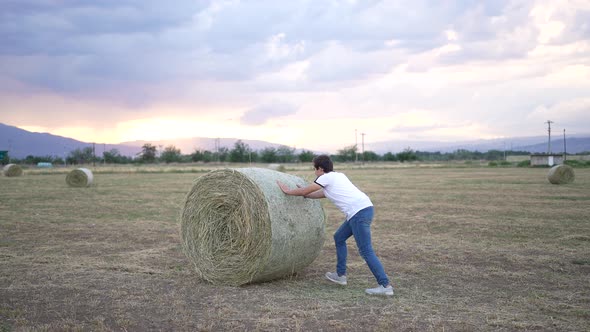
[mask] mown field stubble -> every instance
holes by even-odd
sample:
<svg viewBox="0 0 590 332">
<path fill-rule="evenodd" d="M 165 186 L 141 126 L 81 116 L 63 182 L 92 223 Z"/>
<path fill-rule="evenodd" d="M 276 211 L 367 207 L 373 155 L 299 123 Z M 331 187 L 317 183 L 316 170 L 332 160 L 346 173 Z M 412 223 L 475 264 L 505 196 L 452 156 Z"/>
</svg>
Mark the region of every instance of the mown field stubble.
<svg viewBox="0 0 590 332">
<path fill-rule="evenodd" d="M 71 188 L 66 185 L 64 172 L 27 173 L 17 178 L 0 177 L 0 331 L 43 330 L 188 330 L 413 331 L 535 330 L 584 331 L 590 327 L 590 169 L 576 169 L 575 183 L 560 186 L 552 185 L 546 179 L 548 169 L 471 167 L 465 168 L 375 168 L 369 166 L 342 170 L 373 199 L 377 211 L 372 230 L 374 246 L 397 290 L 391 298 L 369 297 L 363 289 L 374 286 L 374 280 L 351 239 L 349 246 L 349 285 L 343 288 L 323 279 L 324 272 L 334 270 L 335 256 L 332 235 L 343 217 L 328 201 L 322 202 L 328 215 L 326 241 L 319 257 L 299 274 L 284 279 L 240 287 L 214 286 L 198 280 L 180 247 L 179 213 L 193 180 L 204 173 L 154 168 L 151 172 L 101 171 L 100 167 L 93 168 L 94 184 L 89 188 Z M 308 170 L 289 171 L 312 181 L 311 165 Z"/>
</svg>

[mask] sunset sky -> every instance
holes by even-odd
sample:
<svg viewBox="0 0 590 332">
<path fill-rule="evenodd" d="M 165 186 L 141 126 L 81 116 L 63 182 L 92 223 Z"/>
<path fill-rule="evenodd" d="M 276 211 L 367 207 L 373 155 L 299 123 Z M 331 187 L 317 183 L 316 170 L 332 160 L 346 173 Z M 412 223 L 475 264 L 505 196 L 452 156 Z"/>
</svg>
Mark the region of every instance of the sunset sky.
<svg viewBox="0 0 590 332">
<path fill-rule="evenodd" d="M 546 135 L 546 120 L 552 120 L 556 132 L 565 129 L 572 134 L 590 134 L 590 0 L 399 1 L 200 1 L 112 0 L 96 1 L 52 0 L 2 0 L 0 10 L 0 122 L 31 131 L 47 132 L 88 142 L 117 143 L 135 140 L 155 140 L 194 137 L 229 137 L 261 140 L 312 149 L 335 150 L 355 143 L 355 131 L 365 133 L 367 142 L 398 140 L 451 141 L 492 138 Z"/>
</svg>

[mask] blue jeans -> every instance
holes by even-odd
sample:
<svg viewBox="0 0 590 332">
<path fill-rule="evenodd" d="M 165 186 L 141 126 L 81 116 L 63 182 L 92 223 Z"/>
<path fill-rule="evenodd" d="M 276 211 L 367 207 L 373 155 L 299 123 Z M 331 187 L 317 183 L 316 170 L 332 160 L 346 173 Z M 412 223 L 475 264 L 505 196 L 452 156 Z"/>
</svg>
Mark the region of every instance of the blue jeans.
<svg viewBox="0 0 590 332">
<path fill-rule="evenodd" d="M 380 261 L 374 251 L 371 242 L 371 237 L 370 226 L 375 212 L 372 206 L 364 209 L 355 214 L 352 218 L 344 222 L 334 234 L 334 238 L 336 247 L 337 259 L 337 275 L 346 275 L 347 248 L 346 241 L 350 236 L 354 236 L 360 255 L 365 261 L 379 284 L 385 287 L 389 284 L 389 280 Z"/>
</svg>

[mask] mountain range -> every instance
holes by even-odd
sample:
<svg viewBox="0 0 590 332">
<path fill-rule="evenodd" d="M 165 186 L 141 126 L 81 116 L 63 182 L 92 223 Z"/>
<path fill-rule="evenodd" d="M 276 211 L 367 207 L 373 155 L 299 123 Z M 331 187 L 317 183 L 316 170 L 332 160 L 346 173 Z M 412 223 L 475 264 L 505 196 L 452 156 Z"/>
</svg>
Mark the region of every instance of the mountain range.
<svg viewBox="0 0 590 332">
<path fill-rule="evenodd" d="M 111 144 L 84 142 L 70 138 L 44 133 L 31 132 L 12 126 L 0 123 L 0 150 L 8 150 L 11 157 L 21 159 L 27 156 L 55 156 L 65 158 L 72 150 L 94 147 L 97 155 L 102 155 L 102 151 L 118 150 L 121 155 L 132 157 L 141 152 L 143 145 L 147 143 L 157 146 L 160 150 L 171 145 L 181 150 L 182 154 L 189 154 L 198 149 L 203 150 L 215 151 L 216 147 L 225 147 L 231 150 L 238 138 L 205 138 L 201 137 L 181 139 L 156 141 L 136 141 Z M 461 149 L 485 152 L 491 150 L 501 150 L 526 151 L 530 153 L 546 153 L 548 149 L 547 137 L 537 136 L 535 137 L 519 137 L 496 139 L 455 142 L 420 141 L 393 141 L 365 143 L 365 151 L 371 151 L 381 154 L 388 152 L 396 153 L 408 148 L 415 150 L 434 152 L 451 152 Z M 590 151 L 590 134 L 586 135 L 573 135 L 566 137 L 566 151 L 571 154 Z M 266 147 L 280 148 L 281 144 L 257 140 L 241 140 L 253 150 L 260 150 Z M 563 136 L 551 140 L 551 153 L 562 153 L 564 149 Z"/>
<path fill-rule="evenodd" d="M 72 150 L 94 147 L 97 155 L 102 155 L 103 151 L 110 151 L 115 148 L 121 155 L 131 157 L 137 156 L 142 150 L 142 146 L 147 143 L 154 145 L 160 150 L 172 145 L 181 150 L 182 154 L 189 154 L 198 149 L 203 150 L 215 151 L 216 146 L 232 149 L 238 138 L 190 138 L 170 140 L 150 141 L 139 141 L 124 142 L 117 144 L 108 144 L 96 142 L 85 142 L 69 138 L 48 133 L 42 133 L 32 132 L 8 125 L 0 123 L 0 150 L 9 151 L 9 155 L 14 158 L 22 159 L 29 155 L 36 156 L 55 156 L 65 158 Z M 242 139 L 242 141 L 254 150 L 260 150 L 266 147 L 273 147 L 277 148 L 283 145 L 257 140 L 250 140 Z"/>
<path fill-rule="evenodd" d="M 462 149 L 464 150 L 485 152 L 490 150 L 509 151 L 525 151 L 529 153 L 547 153 L 549 149 L 548 142 L 548 138 L 544 136 L 534 136 L 530 137 L 511 137 L 496 139 L 483 139 L 470 141 L 452 142 L 422 141 L 396 141 L 374 143 L 370 146 L 370 150 L 377 151 L 392 152 L 401 151 L 407 148 L 414 150 L 433 152 L 437 151 L 442 153 L 451 152 Z M 560 136 L 551 139 L 551 153 L 563 153 L 564 149 L 568 154 L 574 154 L 584 152 L 590 152 L 590 134 L 588 135 L 572 135 L 566 138 L 564 147 L 564 138 Z"/>
</svg>

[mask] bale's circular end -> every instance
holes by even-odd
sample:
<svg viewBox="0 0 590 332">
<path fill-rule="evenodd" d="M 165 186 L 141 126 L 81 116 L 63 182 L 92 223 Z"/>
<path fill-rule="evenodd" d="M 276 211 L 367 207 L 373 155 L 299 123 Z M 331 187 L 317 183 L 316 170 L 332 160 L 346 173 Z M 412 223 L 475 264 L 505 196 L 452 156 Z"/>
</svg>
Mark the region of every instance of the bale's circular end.
<svg viewBox="0 0 590 332">
<path fill-rule="evenodd" d="M 212 171 L 197 179 L 187 196 L 181 216 L 181 235 L 184 251 L 194 265 L 200 277 L 212 283 L 236 286 L 252 282 L 272 279 L 291 274 L 312 262 L 317 256 L 323 244 L 324 228 L 324 215 L 320 204 L 300 197 L 288 197 L 281 192 L 275 181 L 289 182 L 294 188 L 296 179 L 298 184 L 305 184 L 303 180 L 294 176 L 271 170 L 256 168 L 228 169 Z"/>
<path fill-rule="evenodd" d="M 4 166 L 3 171 L 4 176 L 11 177 L 17 177 L 22 175 L 23 174 L 23 170 L 22 169 L 19 165 L 13 164 L 8 164 Z"/>
<path fill-rule="evenodd" d="M 80 168 L 73 170 L 67 174 L 66 179 L 66 183 L 71 187 L 88 187 L 92 185 L 93 181 L 93 173 L 89 169 L 83 168 Z"/>
<path fill-rule="evenodd" d="M 238 285 L 250 281 L 270 252 L 270 218 L 267 205 L 263 194 L 254 183 L 241 173 L 234 170 L 221 170 L 211 172 L 197 179 L 187 197 L 182 216 L 182 235 L 185 252 L 192 260 L 200 276 L 213 283 L 226 283 L 232 285 Z"/>
<path fill-rule="evenodd" d="M 570 183 L 574 181 L 575 176 L 573 168 L 567 165 L 561 164 L 563 165 L 557 165 L 552 167 L 549 172 L 547 176 L 550 183 L 555 184 L 565 184 Z"/>
</svg>

